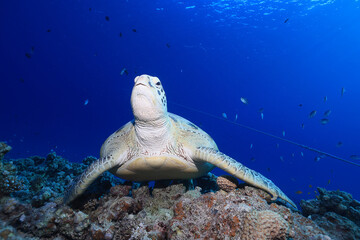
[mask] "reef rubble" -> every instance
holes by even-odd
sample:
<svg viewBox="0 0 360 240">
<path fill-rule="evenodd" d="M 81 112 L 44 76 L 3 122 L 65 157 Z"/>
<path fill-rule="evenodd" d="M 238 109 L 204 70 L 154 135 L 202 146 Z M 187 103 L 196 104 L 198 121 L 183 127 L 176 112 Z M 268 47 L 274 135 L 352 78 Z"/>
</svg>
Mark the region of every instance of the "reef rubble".
<svg viewBox="0 0 360 240">
<path fill-rule="evenodd" d="M 13 189 L 0 197 L 0 239 L 53 239 L 57 240 L 78 239 L 197 239 L 241 239 L 245 240 L 290 239 L 328 240 L 333 239 L 358 239 L 355 230 L 344 232 L 351 226 L 350 222 L 358 227 L 359 221 L 359 203 L 348 194 L 339 191 L 335 192 L 320 189 L 318 198 L 301 202 L 303 213 L 288 208 L 280 202 L 271 202 L 271 197 L 268 193 L 245 184 L 239 184 L 236 179 L 227 176 L 217 177 L 213 173 L 194 180 L 158 181 L 153 184 L 123 181 L 106 173 L 99 177 L 82 196 L 69 205 L 62 204 L 62 195 L 70 181 L 81 173 L 95 159 L 91 157 L 85 158 L 82 163 L 72 163 L 52 152 L 45 157 L 32 157 L 21 159 L 2 159 L 2 165 L 10 164 L 14 170 L 11 174 L 21 183 L 21 189 Z M 343 226 L 347 226 L 340 236 L 336 229 Z"/>
</svg>

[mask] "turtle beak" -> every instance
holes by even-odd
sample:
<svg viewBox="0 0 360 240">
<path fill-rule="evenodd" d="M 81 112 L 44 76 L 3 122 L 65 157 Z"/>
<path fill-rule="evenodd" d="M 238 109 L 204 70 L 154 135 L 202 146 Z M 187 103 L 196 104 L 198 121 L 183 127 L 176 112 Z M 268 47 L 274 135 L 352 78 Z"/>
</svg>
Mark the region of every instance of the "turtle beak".
<svg viewBox="0 0 360 240">
<path fill-rule="evenodd" d="M 150 76 L 146 75 L 142 75 L 137 77 L 136 77 L 134 81 L 135 81 L 135 86 L 139 86 L 141 85 L 149 87 L 153 87 L 153 85 L 152 85 Z"/>
</svg>

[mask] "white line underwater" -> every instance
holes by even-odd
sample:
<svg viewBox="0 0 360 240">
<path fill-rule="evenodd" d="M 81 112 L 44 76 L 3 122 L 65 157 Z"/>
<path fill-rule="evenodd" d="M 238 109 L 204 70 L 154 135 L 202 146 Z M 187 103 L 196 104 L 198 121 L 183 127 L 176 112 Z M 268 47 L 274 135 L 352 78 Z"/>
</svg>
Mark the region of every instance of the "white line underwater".
<svg viewBox="0 0 360 240">
<path fill-rule="evenodd" d="M 275 135 L 267 132 L 262 131 L 246 125 L 233 121 L 232 121 L 227 118 L 221 117 L 193 108 L 174 102 L 170 101 L 168 101 L 169 103 L 186 109 L 195 112 L 199 113 L 218 120 L 224 121 L 231 124 L 259 133 L 270 137 L 276 139 L 295 145 L 304 149 L 306 149 L 331 158 L 350 164 L 355 166 L 360 167 L 360 164 L 351 161 L 346 159 L 327 152 L 308 146 L 288 139 L 281 137 Z"/>
</svg>

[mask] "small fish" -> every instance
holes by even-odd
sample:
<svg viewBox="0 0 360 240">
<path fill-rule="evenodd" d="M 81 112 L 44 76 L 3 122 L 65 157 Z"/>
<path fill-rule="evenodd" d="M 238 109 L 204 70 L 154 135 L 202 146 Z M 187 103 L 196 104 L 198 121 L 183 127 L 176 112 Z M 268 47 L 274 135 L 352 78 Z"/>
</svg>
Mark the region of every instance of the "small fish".
<svg viewBox="0 0 360 240">
<path fill-rule="evenodd" d="M 247 104 L 249 103 L 247 98 L 241 97 L 240 99 L 242 103 Z"/>
<path fill-rule="evenodd" d="M 299 190 L 299 191 L 294 192 L 297 194 L 302 194 L 303 192 Z"/>
<path fill-rule="evenodd" d="M 346 91 L 347 90 L 343 87 L 342 86 L 341 92 L 341 96 L 343 96 Z"/>
<path fill-rule="evenodd" d="M 283 129 L 282 134 L 284 137 L 285 135 L 285 131 Z"/>
<path fill-rule="evenodd" d="M 84 102 L 84 106 L 86 106 L 89 102 L 89 100 L 87 98 Z"/>
<path fill-rule="evenodd" d="M 295 157 L 295 153 L 292 153 L 292 157 Z"/>
<path fill-rule="evenodd" d="M 329 121 L 329 119 L 325 118 L 321 119 L 320 121 L 322 125 L 326 125 Z"/>
<path fill-rule="evenodd" d="M 302 129 L 304 129 L 304 123 L 301 124 Z"/>
<path fill-rule="evenodd" d="M 222 113 L 222 115 L 226 120 L 227 118 L 227 114 L 226 113 Z"/>
<path fill-rule="evenodd" d="M 121 31 L 119 34 L 119 37 L 122 37 L 123 35 Z"/>
<path fill-rule="evenodd" d="M 326 102 L 328 98 L 327 97 L 326 95 L 324 98 L 324 102 Z"/>
<path fill-rule="evenodd" d="M 352 155 L 351 154 L 350 159 L 355 160 L 360 160 L 360 156 L 358 155 Z"/>
<path fill-rule="evenodd" d="M 312 186 L 313 185 L 309 184 L 309 188 L 312 188 Z"/>
<path fill-rule="evenodd" d="M 341 147 L 343 144 L 340 140 L 337 144 L 337 147 Z"/>
<path fill-rule="evenodd" d="M 196 7 L 194 4 L 193 6 L 188 6 L 184 8 L 186 9 L 192 9 Z"/>
<path fill-rule="evenodd" d="M 261 116 L 262 121 L 264 119 L 264 115 L 262 112 L 260 114 Z"/>
<path fill-rule="evenodd" d="M 253 147 L 253 144 L 250 144 L 250 149 L 254 148 Z"/>
<path fill-rule="evenodd" d="M 133 32 L 137 32 L 137 30 L 136 29 L 132 29 Z"/>
<path fill-rule="evenodd" d="M 326 156 L 324 155 L 318 155 L 320 156 L 316 156 L 314 159 L 315 162 L 318 162 Z"/>
<path fill-rule="evenodd" d="M 300 107 L 301 107 L 304 105 L 302 104 L 297 105 Z"/>
<path fill-rule="evenodd" d="M 267 168 L 267 170 L 269 173 L 271 169 L 269 168 Z"/>
<path fill-rule="evenodd" d="M 255 157 L 251 157 L 251 159 L 250 160 L 254 162 L 256 160 Z"/>
<path fill-rule="evenodd" d="M 47 32 L 51 32 L 51 29 L 47 29 Z"/>
<path fill-rule="evenodd" d="M 238 118 L 238 114 L 236 114 L 235 117 L 235 122 Z"/>
<path fill-rule="evenodd" d="M 290 20 L 289 19 L 290 18 L 285 19 L 284 23 L 286 23 Z"/>
<path fill-rule="evenodd" d="M 126 68 L 123 68 L 120 73 L 120 75 L 124 75 L 122 74 L 126 73 L 124 74 L 128 75 L 128 72 Z"/>
<path fill-rule="evenodd" d="M 284 160 L 283 156 L 280 156 L 280 159 L 283 163 L 284 161 Z"/>
<path fill-rule="evenodd" d="M 328 182 L 328 186 L 330 184 L 331 180 L 329 178 Z"/>
<path fill-rule="evenodd" d="M 276 147 L 279 148 L 279 143 L 278 144 L 277 142 Z"/>
<path fill-rule="evenodd" d="M 311 111 L 309 114 L 309 118 L 312 118 L 316 115 L 317 111 L 315 110 Z"/>
<path fill-rule="evenodd" d="M 330 110 L 326 110 L 324 113 L 324 116 L 327 117 L 331 114 L 332 111 L 329 109 Z"/>
<path fill-rule="evenodd" d="M 168 43 L 166 43 L 166 45 L 169 49 L 170 48 L 170 44 Z"/>
<path fill-rule="evenodd" d="M 304 154 L 303 151 L 302 153 L 301 151 L 300 153 L 303 158 Z"/>
<path fill-rule="evenodd" d="M 92 11 L 92 8 L 89 8 L 89 11 Z"/>
<path fill-rule="evenodd" d="M 261 108 L 257 111 L 261 113 L 264 111 L 264 108 Z"/>
<path fill-rule="evenodd" d="M 105 20 L 108 21 L 110 20 L 109 16 L 105 16 Z"/>
<path fill-rule="evenodd" d="M 29 53 L 25 53 L 25 56 L 29 59 L 33 56 Z"/>
</svg>

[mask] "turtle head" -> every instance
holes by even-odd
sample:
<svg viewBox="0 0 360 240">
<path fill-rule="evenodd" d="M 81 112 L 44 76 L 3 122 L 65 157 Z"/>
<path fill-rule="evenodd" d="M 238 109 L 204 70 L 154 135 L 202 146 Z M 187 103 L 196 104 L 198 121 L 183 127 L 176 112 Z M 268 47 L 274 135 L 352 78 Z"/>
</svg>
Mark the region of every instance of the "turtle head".
<svg viewBox="0 0 360 240">
<path fill-rule="evenodd" d="M 167 114 L 167 103 L 166 96 L 164 90 L 160 81 L 157 77 L 154 77 L 147 75 L 136 76 L 134 85 L 131 96 L 131 104 L 133 112 L 135 119 L 142 121 L 150 121 L 157 120 L 163 117 Z"/>
</svg>

